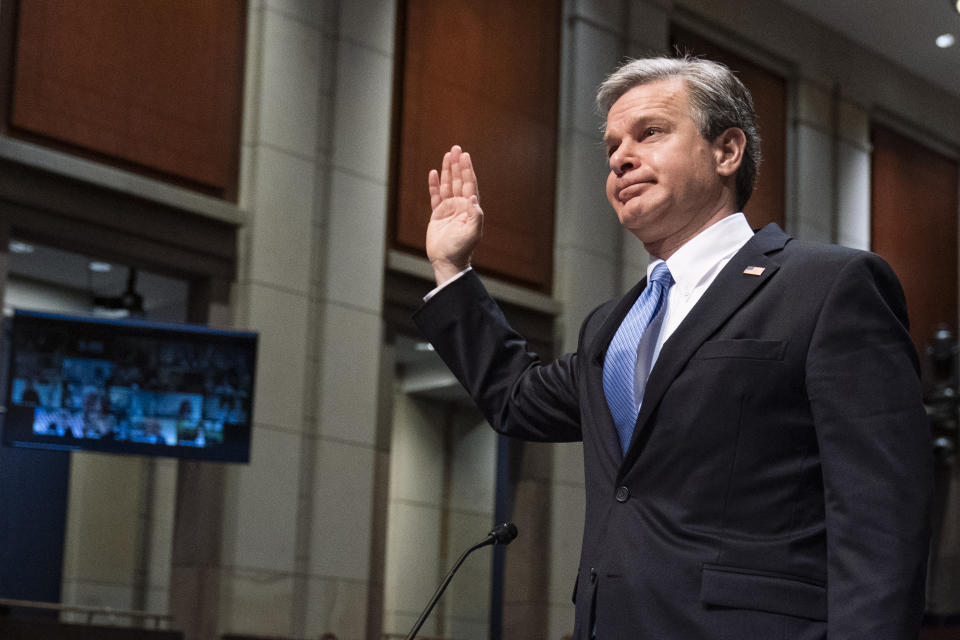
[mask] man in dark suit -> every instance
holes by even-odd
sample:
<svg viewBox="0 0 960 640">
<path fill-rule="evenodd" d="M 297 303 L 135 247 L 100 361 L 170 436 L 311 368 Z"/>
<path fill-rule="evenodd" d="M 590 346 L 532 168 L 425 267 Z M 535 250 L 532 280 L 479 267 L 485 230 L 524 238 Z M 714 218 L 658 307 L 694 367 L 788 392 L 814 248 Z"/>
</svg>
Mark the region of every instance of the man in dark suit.
<svg viewBox="0 0 960 640">
<path fill-rule="evenodd" d="M 429 178 L 432 212 L 426 245 L 438 285 L 414 319 L 499 433 L 535 440 L 584 442 L 586 521 L 576 592 L 575 639 L 875 640 L 916 638 L 922 614 L 931 476 L 930 441 L 901 287 L 889 267 L 873 253 L 797 241 L 772 224 L 754 234 L 740 212 L 750 195 L 760 157 L 750 94 L 724 66 L 695 59 L 650 58 L 628 62 L 603 83 L 597 101 L 606 114 L 605 140 L 610 158 L 606 193 L 621 223 L 641 240 L 652 258 L 647 279 L 622 298 L 597 307 L 583 322 L 577 352 L 546 364 L 529 352 L 468 266 L 471 253 L 481 234 L 483 216 L 470 156 L 454 146 Z"/>
</svg>

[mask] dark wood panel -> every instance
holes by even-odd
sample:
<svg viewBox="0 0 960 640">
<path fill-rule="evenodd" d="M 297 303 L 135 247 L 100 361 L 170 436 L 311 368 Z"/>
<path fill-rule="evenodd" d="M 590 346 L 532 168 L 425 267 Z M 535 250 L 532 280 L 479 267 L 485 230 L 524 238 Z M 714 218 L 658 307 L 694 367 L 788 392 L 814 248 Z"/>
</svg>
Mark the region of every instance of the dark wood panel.
<svg viewBox="0 0 960 640">
<path fill-rule="evenodd" d="M 452 2 L 405 2 L 399 97 L 399 129 L 394 176 L 393 246 L 421 255 L 430 211 L 425 179 L 430 168 L 438 168 L 444 152 L 455 142 L 471 153 L 478 171 L 482 204 L 486 215 L 484 240 L 473 259 L 479 269 L 548 293 L 551 285 L 555 190 L 560 18 L 560 4 L 554 0 L 523 3 L 495 0 L 482 3 Z"/>
<path fill-rule="evenodd" d="M 729 51 L 695 33 L 674 25 L 671 30 L 672 46 L 681 51 L 723 63 L 735 72 L 751 93 L 754 101 L 757 123 L 760 130 L 763 160 L 752 196 L 745 208 L 744 213 L 753 228 L 759 228 L 772 221 L 785 228 L 786 178 L 786 130 L 787 84 L 784 78 L 761 66 Z"/>
<path fill-rule="evenodd" d="M 165 0 L 66 2 L 55 0 L 19 0 L 10 120 L 11 132 L 29 134 L 104 158 L 130 163 L 161 175 L 173 176 L 226 195 L 237 190 L 246 4 L 243 0 L 202 0 L 172 3 Z"/>
<path fill-rule="evenodd" d="M 930 340 L 937 325 L 944 324 L 956 334 L 957 326 L 958 283 L 957 265 L 958 167 L 957 162 L 887 128 L 875 125 L 872 129 L 871 196 L 871 248 L 888 261 L 899 276 L 906 294 L 911 324 L 911 335 L 918 349 L 922 349 Z"/>
</svg>

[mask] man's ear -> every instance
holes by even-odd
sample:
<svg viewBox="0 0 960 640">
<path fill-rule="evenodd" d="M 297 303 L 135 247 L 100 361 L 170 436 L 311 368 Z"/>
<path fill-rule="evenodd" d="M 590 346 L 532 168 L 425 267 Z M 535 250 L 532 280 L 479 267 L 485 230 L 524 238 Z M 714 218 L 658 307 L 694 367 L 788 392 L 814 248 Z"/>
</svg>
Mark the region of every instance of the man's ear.
<svg viewBox="0 0 960 640">
<path fill-rule="evenodd" d="M 744 133 L 740 128 L 732 127 L 727 129 L 712 142 L 718 175 L 731 176 L 735 174 L 742 162 L 746 147 L 746 138 Z"/>
</svg>

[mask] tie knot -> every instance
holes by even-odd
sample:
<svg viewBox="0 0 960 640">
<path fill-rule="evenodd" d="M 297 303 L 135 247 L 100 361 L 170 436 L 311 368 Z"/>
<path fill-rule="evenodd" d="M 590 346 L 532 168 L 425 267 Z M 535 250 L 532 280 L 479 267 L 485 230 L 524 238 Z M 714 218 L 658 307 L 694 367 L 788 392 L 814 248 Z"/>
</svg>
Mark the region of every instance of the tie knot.
<svg viewBox="0 0 960 640">
<path fill-rule="evenodd" d="M 674 280 L 665 262 L 661 262 L 654 267 L 654 268 L 650 278 L 650 283 L 657 283 L 664 287 L 668 287 L 674 284 Z"/>
</svg>

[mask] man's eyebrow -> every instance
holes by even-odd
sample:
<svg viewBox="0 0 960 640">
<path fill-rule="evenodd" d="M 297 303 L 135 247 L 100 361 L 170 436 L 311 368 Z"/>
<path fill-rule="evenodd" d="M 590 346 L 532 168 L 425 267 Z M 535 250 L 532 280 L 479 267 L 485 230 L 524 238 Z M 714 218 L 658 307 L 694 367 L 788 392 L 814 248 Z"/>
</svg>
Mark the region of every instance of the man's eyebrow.
<svg viewBox="0 0 960 640">
<path fill-rule="evenodd" d="M 669 118 L 658 114 L 641 114 L 626 121 L 624 129 L 628 131 L 653 125 L 668 126 L 671 122 Z M 603 142 L 608 145 L 614 140 L 618 140 L 621 136 L 617 136 L 605 133 L 603 137 Z"/>
</svg>

